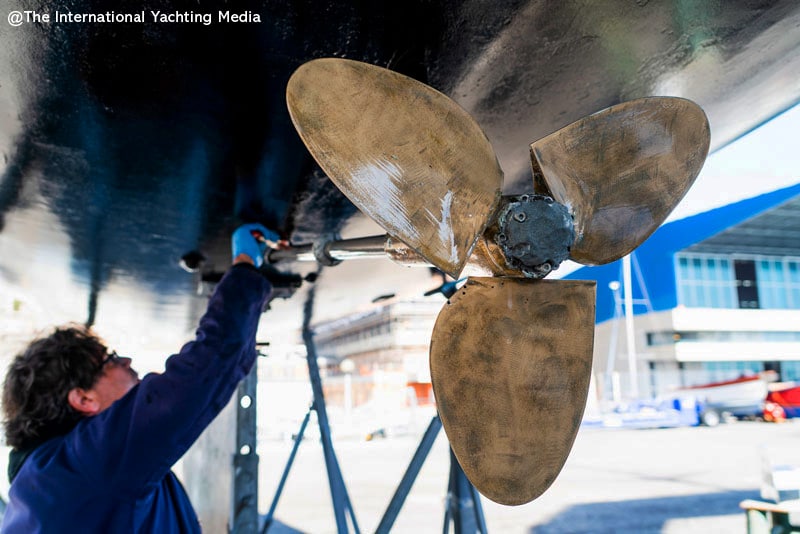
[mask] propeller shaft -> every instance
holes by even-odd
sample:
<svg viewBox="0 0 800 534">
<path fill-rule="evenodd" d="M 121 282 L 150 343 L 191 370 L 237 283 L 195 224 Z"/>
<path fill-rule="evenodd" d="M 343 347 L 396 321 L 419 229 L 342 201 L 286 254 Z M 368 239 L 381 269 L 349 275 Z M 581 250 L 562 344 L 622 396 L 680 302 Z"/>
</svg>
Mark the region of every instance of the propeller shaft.
<svg viewBox="0 0 800 534">
<path fill-rule="evenodd" d="M 503 196 L 498 212 L 480 239 L 474 253 L 468 260 L 468 265 L 486 273 L 521 278 L 542 278 L 554 270 L 569 256 L 570 246 L 574 240 L 574 231 L 572 219 L 568 209 L 551 198 L 540 195 Z M 331 236 L 325 236 L 315 244 L 270 251 L 267 260 L 271 263 L 283 261 L 315 261 L 328 266 L 335 265 L 344 260 L 388 257 L 397 263 L 409 266 L 427 266 L 432 265 L 424 257 L 401 241 L 385 235 L 339 240 Z"/>
</svg>

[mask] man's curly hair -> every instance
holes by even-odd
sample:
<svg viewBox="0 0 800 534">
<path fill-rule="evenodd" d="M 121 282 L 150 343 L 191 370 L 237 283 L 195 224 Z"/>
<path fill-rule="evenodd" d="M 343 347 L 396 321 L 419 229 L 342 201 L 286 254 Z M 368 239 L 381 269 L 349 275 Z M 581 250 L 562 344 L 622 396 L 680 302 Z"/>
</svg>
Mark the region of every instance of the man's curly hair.
<svg viewBox="0 0 800 534">
<path fill-rule="evenodd" d="M 74 388 L 91 389 L 102 373 L 102 362 L 108 350 L 102 340 L 87 329 L 79 326 L 59 327 L 49 336 L 32 341 L 25 350 L 15 357 L 9 368 L 4 382 L 2 395 L 6 443 L 17 449 L 25 449 L 36 446 L 53 437 L 67 433 L 84 417 L 68 403 L 68 393 Z"/>
</svg>

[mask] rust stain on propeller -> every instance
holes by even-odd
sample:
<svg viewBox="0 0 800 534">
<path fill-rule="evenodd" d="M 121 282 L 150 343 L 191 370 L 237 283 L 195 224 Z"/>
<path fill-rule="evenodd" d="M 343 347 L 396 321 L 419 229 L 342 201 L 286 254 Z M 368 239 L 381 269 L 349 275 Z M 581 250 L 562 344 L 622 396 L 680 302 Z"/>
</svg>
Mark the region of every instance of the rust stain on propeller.
<svg viewBox="0 0 800 534">
<path fill-rule="evenodd" d="M 404 242 L 441 270 L 455 277 L 460 272 L 499 201 L 503 175 L 489 141 L 471 117 L 448 97 L 417 81 L 389 70 L 350 60 L 328 58 L 307 62 L 294 73 L 287 86 L 287 103 L 294 125 L 311 153 L 330 178 L 355 205 L 381 225 L 388 233 Z"/>
<path fill-rule="evenodd" d="M 701 108 L 689 100 L 669 97 L 651 97 L 623 103 L 584 118 L 532 144 L 531 148 L 535 188 L 538 193 L 550 195 L 557 201 L 570 207 L 574 216 L 576 240 L 571 249 L 570 258 L 584 264 L 605 264 L 628 254 L 654 232 L 684 196 L 701 170 L 709 149 L 709 127 L 707 119 Z"/>
<path fill-rule="evenodd" d="M 450 443 L 466 475 L 482 494 L 501 504 L 520 505 L 535 499 L 550 486 L 565 463 L 579 427 L 586 401 L 591 373 L 595 311 L 595 283 L 591 281 L 531 280 L 508 278 L 470 278 L 464 287 L 453 296 L 438 317 L 433 333 L 430 356 L 431 375 L 439 413 Z"/>
</svg>

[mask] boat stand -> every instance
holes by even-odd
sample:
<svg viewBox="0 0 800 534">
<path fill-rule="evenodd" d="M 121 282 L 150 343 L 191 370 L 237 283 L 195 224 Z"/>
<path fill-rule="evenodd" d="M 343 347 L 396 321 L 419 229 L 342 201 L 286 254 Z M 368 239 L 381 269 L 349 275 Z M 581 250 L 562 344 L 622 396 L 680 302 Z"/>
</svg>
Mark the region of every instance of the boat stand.
<svg viewBox="0 0 800 534">
<path fill-rule="evenodd" d="M 447 534 L 452 521 L 455 534 L 472 534 L 477 533 L 488 534 L 478 492 L 465 475 L 451 448 L 450 450 L 450 470 L 443 528 L 443 533 Z M 437 414 L 431 420 L 411 461 L 376 530 L 376 534 L 388 534 L 392 527 L 423 465 L 442 426 L 440 418 Z"/>
<path fill-rule="evenodd" d="M 313 401 L 302 422 L 268 512 L 262 519 L 261 534 L 267 533 L 273 521 L 275 511 L 303 436 L 309 422 L 312 410 L 316 412 L 320 431 L 338 534 L 349 534 L 348 515 L 354 534 L 361 534 L 333 447 L 313 336 L 306 320 L 302 335 L 306 348 L 306 356 L 313 397 Z M 487 534 L 484 516 L 478 492 L 466 477 L 454 454 L 450 448 L 450 470 L 444 519 L 443 532 L 447 534 L 452 521 L 455 534 Z M 389 533 L 442 426 L 440 418 L 437 414 L 432 419 L 389 505 L 376 530 L 376 534 Z M 305 317 L 310 317 L 313 298 L 313 292 L 306 302 Z"/>
<path fill-rule="evenodd" d="M 345 514 L 348 514 L 355 534 L 360 532 L 333 448 L 322 396 L 318 405 L 315 393 L 315 399 L 305 416 L 301 424 L 269 510 L 263 518 L 261 533 L 266 534 L 271 526 L 276 508 L 309 421 L 312 411 L 317 411 L 331 492 L 337 523 L 337 532 L 341 534 L 349 532 Z M 451 448 L 450 450 L 450 468 L 443 528 L 443 534 L 449 533 L 452 522 L 454 534 L 487 534 L 487 530 L 479 493 L 466 477 Z M 416 479 L 435 441 L 442 426 L 439 415 L 433 417 L 422 438 L 419 445 L 376 530 L 376 534 L 389 534 Z M 319 376 L 317 367 L 316 372 L 318 381 Z"/>
<path fill-rule="evenodd" d="M 260 531 L 263 534 L 267 533 L 272 523 L 277 505 L 303 436 L 310 419 L 311 411 L 316 412 L 326 466 L 338 534 L 347 534 L 351 525 L 355 534 L 361 534 L 332 443 L 331 434 L 317 360 L 317 355 L 310 330 L 304 327 L 303 336 L 307 350 L 306 356 L 310 380 L 312 388 L 313 400 L 301 424 L 300 429 L 295 438 L 292 450 L 288 459 L 269 510 L 263 519 L 263 525 Z M 350 525 L 346 522 L 349 515 Z"/>
</svg>

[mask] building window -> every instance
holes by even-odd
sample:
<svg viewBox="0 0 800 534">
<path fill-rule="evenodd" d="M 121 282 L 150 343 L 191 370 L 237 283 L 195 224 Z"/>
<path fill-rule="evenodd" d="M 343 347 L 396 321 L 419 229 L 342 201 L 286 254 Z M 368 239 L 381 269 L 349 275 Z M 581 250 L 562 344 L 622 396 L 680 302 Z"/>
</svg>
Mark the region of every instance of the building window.
<svg viewBox="0 0 800 534">
<path fill-rule="evenodd" d="M 800 309 L 800 258 L 771 257 L 761 256 L 728 256 L 704 254 L 683 253 L 676 256 L 676 273 L 679 304 L 689 307 L 785 309 Z"/>
<path fill-rule="evenodd" d="M 727 258 L 693 254 L 680 254 L 677 259 L 678 264 L 677 275 L 679 304 L 689 307 L 733 308 L 738 307 L 737 299 L 736 284 L 732 261 Z"/>
<path fill-rule="evenodd" d="M 743 259 L 734 259 L 734 271 L 736 279 L 738 303 L 738 308 L 749 309 L 756 309 L 761 307 L 759 300 L 759 290 L 756 275 L 756 264 L 753 260 Z"/>
<path fill-rule="evenodd" d="M 800 381 L 800 361 L 782 361 L 781 364 L 781 380 L 786 381 Z"/>
<path fill-rule="evenodd" d="M 648 346 L 668 345 L 678 343 L 770 343 L 774 342 L 787 343 L 793 343 L 800 342 L 800 331 L 686 331 L 682 332 L 672 331 L 661 331 L 659 332 L 648 332 L 646 336 Z"/>
<path fill-rule="evenodd" d="M 779 259 L 760 259 L 756 264 L 756 274 L 758 281 L 758 288 L 759 298 L 762 303 L 762 308 L 776 308 L 783 309 L 788 308 L 788 293 L 786 290 L 787 279 L 784 269 L 784 262 Z"/>
<path fill-rule="evenodd" d="M 787 273 L 788 281 L 790 306 L 793 308 L 800 308 L 800 261 L 791 261 L 787 261 Z"/>
</svg>

